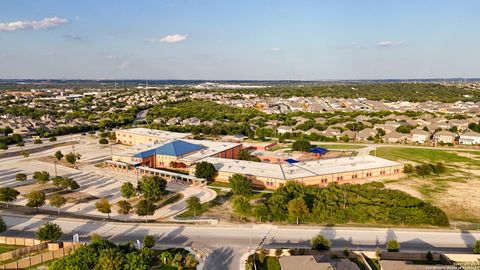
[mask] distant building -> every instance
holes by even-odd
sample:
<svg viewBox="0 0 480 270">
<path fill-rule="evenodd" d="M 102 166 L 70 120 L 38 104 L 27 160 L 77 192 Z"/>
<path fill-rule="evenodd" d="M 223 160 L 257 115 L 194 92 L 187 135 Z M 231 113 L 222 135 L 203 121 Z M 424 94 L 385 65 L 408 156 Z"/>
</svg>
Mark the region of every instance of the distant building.
<svg viewBox="0 0 480 270">
<path fill-rule="evenodd" d="M 465 132 L 459 136 L 459 144 L 468 145 L 476 145 L 480 144 L 480 133 L 478 133 L 470 130 Z"/>
<path fill-rule="evenodd" d="M 422 129 L 414 129 L 410 131 L 410 141 L 415 143 L 419 143 L 422 144 L 429 141 L 430 135 L 430 133 L 429 132 Z"/>
<path fill-rule="evenodd" d="M 192 135 L 189 133 L 181 133 L 158 130 L 142 128 L 131 128 L 133 129 L 119 130 L 116 131 L 116 139 L 117 143 L 129 145 L 134 145 L 159 142 L 163 142 L 174 139 L 184 139 L 189 137 Z"/>
<path fill-rule="evenodd" d="M 433 136 L 433 141 L 439 143 L 452 143 L 453 145 L 455 138 L 455 134 L 449 131 L 437 131 L 439 132 L 435 132 Z"/>
</svg>

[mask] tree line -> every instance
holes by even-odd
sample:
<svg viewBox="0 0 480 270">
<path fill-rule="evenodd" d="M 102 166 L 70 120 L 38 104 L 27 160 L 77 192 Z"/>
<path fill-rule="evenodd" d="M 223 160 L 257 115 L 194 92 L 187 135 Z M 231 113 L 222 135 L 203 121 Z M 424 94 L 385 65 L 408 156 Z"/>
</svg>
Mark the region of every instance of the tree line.
<svg viewBox="0 0 480 270">
<path fill-rule="evenodd" d="M 268 221 L 298 223 L 340 224 L 351 223 L 367 223 L 392 224 L 448 226 L 449 222 L 445 212 L 430 204 L 399 190 L 386 189 L 382 183 L 374 182 L 363 184 L 345 184 L 341 185 L 333 184 L 324 187 L 314 186 L 305 186 L 297 182 L 289 182 L 284 186 L 274 191 L 266 200 L 259 203 L 251 204 L 249 196 L 251 195 L 251 185 L 246 177 L 241 175 L 234 175 L 231 179 L 233 193 L 237 195 L 233 201 L 234 212 L 246 218 L 252 217 L 260 221 Z"/>
</svg>

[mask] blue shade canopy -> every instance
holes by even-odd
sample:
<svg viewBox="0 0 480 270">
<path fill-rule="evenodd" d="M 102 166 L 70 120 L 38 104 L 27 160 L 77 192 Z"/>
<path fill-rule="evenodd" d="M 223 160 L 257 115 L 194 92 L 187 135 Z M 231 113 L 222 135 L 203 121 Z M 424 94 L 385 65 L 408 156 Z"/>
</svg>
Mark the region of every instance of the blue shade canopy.
<svg viewBox="0 0 480 270">
<path fill-rule="evenodd" d="M 328 149 L 320 147 L 317 147 L 310 149 L 309 152 L 319 154 L 324 154 L 328 152 Z"/>
<path fill-rule="evenodd" d="M 292 159 L 287 159 L 285 160 L 286 162 L 291 164 L 292 163 L 298 163 L 299 161 Z"/>
</svg>

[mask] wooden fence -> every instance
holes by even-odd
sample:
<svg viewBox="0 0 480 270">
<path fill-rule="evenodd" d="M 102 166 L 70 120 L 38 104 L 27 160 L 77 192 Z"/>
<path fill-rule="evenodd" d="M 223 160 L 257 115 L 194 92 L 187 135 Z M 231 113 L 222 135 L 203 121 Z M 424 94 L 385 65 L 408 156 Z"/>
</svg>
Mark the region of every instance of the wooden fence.
<svg viewBox="0 0 480 270">
<path fill-rule="evenodd" d="M 0 270 L 15 269 L 23 269 L 65 256 L 70 254 L 83 245 L 82 243 L 63 242 L 63 247 L 55 250 L 47 250 L 48 246 L 46 242 L 42 243 L 39 241 L 34 239 L 24 238 L 0 237 L 0 244 L 19 245 L 27 247 L 0 254 L 1 258 L 1 261 L 12 260 L 18 258 L 18 260 L 1 265 L 0 266 Z M 27 256 L 28 254 L 41 252 L 35 255 Z"/>
</svg>

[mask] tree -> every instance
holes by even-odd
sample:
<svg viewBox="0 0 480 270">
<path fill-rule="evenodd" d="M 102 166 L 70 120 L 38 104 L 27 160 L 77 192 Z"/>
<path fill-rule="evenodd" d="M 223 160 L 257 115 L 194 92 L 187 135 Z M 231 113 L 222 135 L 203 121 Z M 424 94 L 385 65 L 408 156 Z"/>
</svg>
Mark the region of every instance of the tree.
<svg viewBox="0 0 480 270">
<path fill-rule="evenodd" d="M 135 196 L 136 195 L 136 191 L 132 183 L 128 182 L 127 182 L 123 184 L 122 183 L 121 190 L 122 196 L 127 199 L 128 199 Z"/>
<path fill-rule="evenodd" d="M 102 213 L 107 214 L 108 218 L 109 219 L 110 219 L 111 207 L 110 203 L 109 202 L 106 198 L 101 198 L 100 200 L 95 203 L 95 206 L 98 211 Z"/>
<path fill-rule="evenodd" d="M 297 198 L 289 201 L 288 206 L 287 204 L 289 218 L 291 222 L 295 221 L 298 225 L 300 220 L 305 220 L 309 213 L 309 210 L 303 198 Z"/>
<path fill-rule="evenodd" d="M 305 139 L 301 139 L 296 141 L 292 144 L 292 150 L 297 151 L 299 151 L 306 152 L 310 150 L 312 146 L 311 145 L 309 141 Z"/>
<path fill-rule="evenodd" d="M 473 253 L 476 254 L 480 254 L 480 240 L 477 240 L 473 246 Z"/>
<path fill-rule="evenodd" d="M 15 189 L 8 187 L 3 187 L 1 188 L 0 189 L 0 201 L 5 202 L 8 208 L 9 204 L 9 203 L 15 201 L 20 193 Z"/>
<path fill-rule="evenodd" d="M 0 215 L 0 233 L 4 232 L 5 230 L 6 232 L 7 227 L 2 217 Z"/>
<path fill-rule="evenodd" d="M 209 180 L 207 181 L 212 181 L 215 177 L 217 173 L 217 171 L 214 165 L 208 162 L 204 161 L 197 163 L 195 167 L 195 176 L 199 178 L 203 178 Z"/>
<path fill-rule="evenodd" d="M 400 251 L 400 244 L 396 239 L 392 239 L 387 242 L 387 250 L 390 252 L 396 252 Z"/>
<path fill-rule="evenodd" d="M 38 183 L 43 184 L 48 183 L 46 182 L 50 181 L 50 176 L 48 172 L 46 171 L 35 171 L 33 174 L 32 178 Z"/>
<path fill-rule="evenodd" d="M 76 162 L 81 158 L 80 154 L 71 152 L 65 155 L 65 157 L 66 161 L 71 164 L 75 167 Z"/>
<path fill-rule="evenodd" d="M 150 235 L 145 235 L 143 241 L 143 247 L 150 248 L 154 247 L 155 245 L 155 241 L 156 243 L 154 236 Z"/>
<path fill-rule="evenodd" d="M 262 222 L 262 220 L 268 220 L 269 212 L 269 210 L 266 204 L 262 203 L 259 204 L 254 206 L 252 212 L 253 210 L 253 214 L 258 221 Z"/>
<path fill-rule="evenodd" d="M 249 179 L 243 175 L 241 174 L 235 174 L 231 176 L 229 180 L 233 193 L 236 195 L 250 196 L 253 192 L 252 185 Z"/>
<path fill-rule="evenodd" d="M 28 158 L 29 156 L 29 152 L 27 150 L 23 150 L 19 153 L 25 158 Z"/>
<path fill-rule="evenodd" d="M 186 202 L 188 208 L 192 210 L 194 214 L 194 217 L 196 217 L 196 214 L 201 211 L 202 206 L 199 198 L 195 196 L 192 196 L 188 198 Z"/>
<path fill-rule="evenodd" d="M 57 141 L 57 138 L 54 136 L 53 136 L 49 138 L 49 142 L 53 142 Z"/>
<path fill-rule="evenodd" d="M 95 268 L 93 269 L 104 270 L 115 270 L 122 269 L 122 267 L 124 263 L 124 254 L 121 253 L 118 249 L 114 248 L 108 248 L 100 251 L 100 254 L 98 258 L 98 263 L 97 263 Z"/>
<path fill-rule="evenodd" d="M 432 167 L 428 164 L 421 164 L 423 165 L 418 165 L 415 167 L 416 173 L 424 178 L 432 173 Z"/>
<path fill-rule="evenodd" d="M 56 151 L 54 155 L 57 160 L 59 161 L 64 157 L 63 153 L 59 150 L 57 151 Z"/>
<path fill-rule="evenodd" d="M 100 138 L 99 140 L 99 144 L 106 145 L 104 144 L 108 144 L 108 139 L 106 138 Z"/>
<path fill-rule="evenodd" d="M 330 240 L 329 240 L 322 235 L 320 234 L 317 235 L 311 239 L 311 246 L 313 250 L 317 250 L 319 251 L 326 250 L 330 250 L 330 244 L 331 246 Z"/>
<path fill-rule="evenodd" d="M 16 176 L 16 181 L 18 181 L 22 182 L 26 180 L 27 180 L 27 175 L 24 173 L 17 173 Z"/>
<path fill-rule="evenodd" d="M 26 206 L 28 207 L 35 208 L 37 209 L 45 204 L 45 201 L 46 197 L 44 192 L 40 191 L 32 191 L 25 196 L 27 199 L 28 200 Z"/>
<path fill-rule="evenodd" d="M 415 171 L 415 167 L 411 164 L 405 164 L 403 169 L 404 173 L 408 175 L 408 176 L 414 173 Z"/>
<path fill-rule="evenodd" d="M 42 144 L 43 143 L 41 139 L 35 139 L 33 143 L 34 144 Z"/>
<path fill-rule="evenodd" d="M 155 256 L 154 252 L 150 249 L 146 248 L 140 248 L 142 249 L 127 254 L 126 257 L 126 261 L 123 267 L 123 270 L 147 270 L 151 269 Z"/>
<path fill-rule="evenodd" d="M 145 221 L 148 222 L 147 216 L 149 216 L 154 215 L 156 208 L 155 210 L 155 205 L 150 201 L 143 199 L 145 200 L 141 200 L 137 205 L 137 209 L 136 211 L 137 215 L 144 217 L 145 217 Z"/>
<path fill-rule="evenodd" d="M 57 209 L 58 214 L 60 214 L 60 207 L 61 207 L 66 204 L 67 201 L 65 197 L 61 196 L 62 195 L 54 194 L 56 195 L 52 195 L 49 199 L 49 202 L 51 206 L 56 207 Z"/>
<path fill-rule="evenodd" d="M 434 166 L 433 164 L 432 167 L 433 173 L 434 173 L 439 177 L 440 175 L 445 173 L 446 169 L 445 165 L 441 162 L 437 162 Z"/>
<path fill-rule="evenodd" d="M 158 176 L 143 176 L 139 184 L 139 187 L 140 191 L 145 199 L 154 202 L 158 201 L 161 197 L 165 191 L 167 183 L 166 180 Z"/>
<path fill-rule="evenodd" d="M 36 237 L 41 241 L 49 241 L 54 242 L 58 240 L 62 235 L 63 233 L 59 225 L 54 223 L 48 222 L 47 222 L 36 231 Z"/>
<path fill-rule="evenodd" d="M 260 248 L 257 250 L 258 254 L 258 260 L 259 260 L 261 264 L 263 264 L 268 254 L 268 251 L 267 250 L 263 248 Z"/>
<path fill-rule="evenodd" d="M 132 208 L 132 206 L 129 202 L 125 200 L 120 200 L 122 201 L 117 202 L 118 210 L 117 209 L 118 214 L 124 215 L 125 222 L 126 222 L 127 216 L 130 212 Z"/>
<path fill-rule="evenodd" d="M 246 216 L 250 215 L 251 211 L 251 206 L 248 199 L 246 197 L 242 196 L 236 196 L 233 200 L 233 207 L 234 211 L 242 217 L 246 217 Z"/>
</svg>

